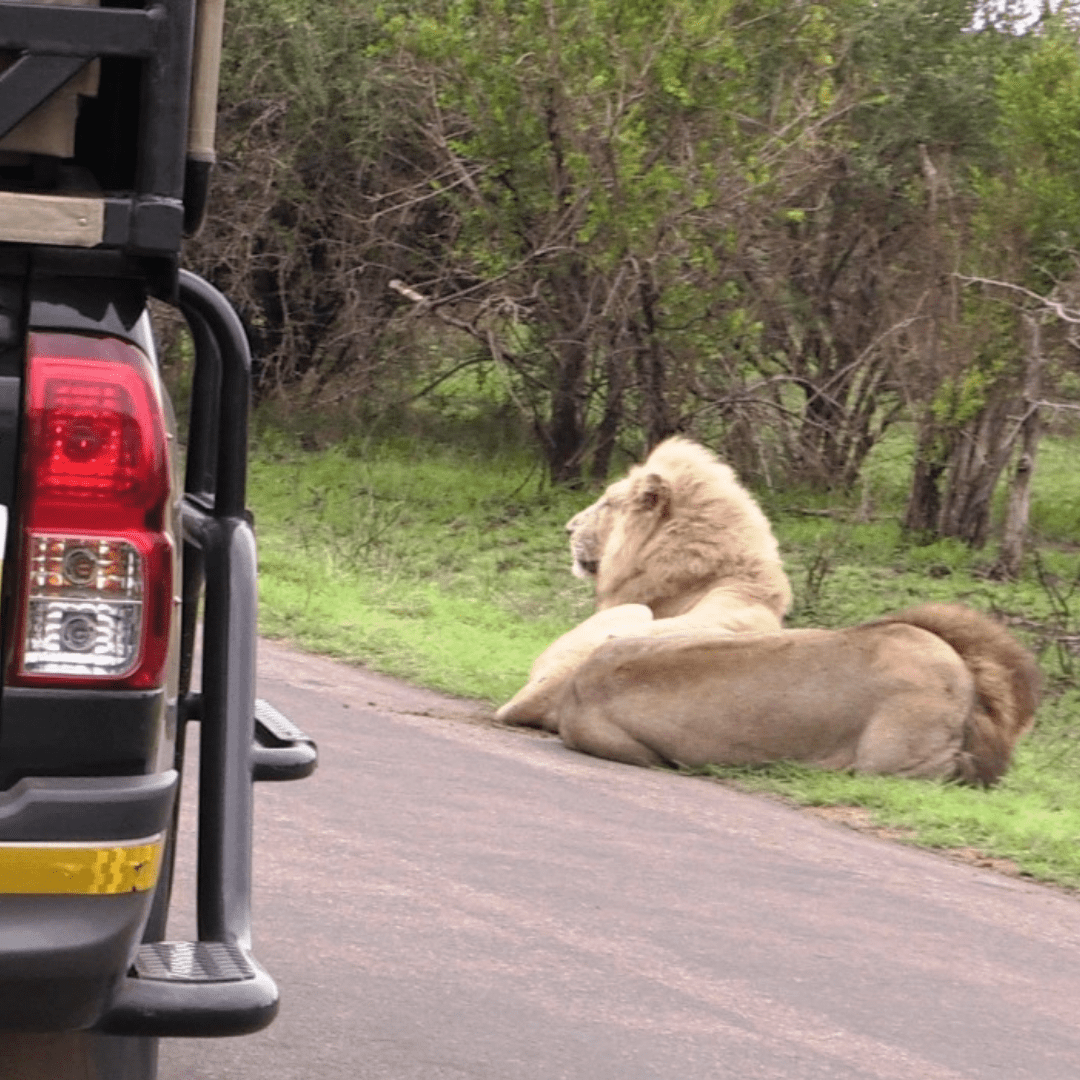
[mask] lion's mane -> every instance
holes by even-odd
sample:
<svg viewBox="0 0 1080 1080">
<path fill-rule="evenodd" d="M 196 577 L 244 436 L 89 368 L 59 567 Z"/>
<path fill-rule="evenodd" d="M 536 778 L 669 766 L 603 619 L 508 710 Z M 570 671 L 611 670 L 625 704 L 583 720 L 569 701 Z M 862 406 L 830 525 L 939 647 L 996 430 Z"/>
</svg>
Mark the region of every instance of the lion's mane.
<svg viewBox="0 0 1080 1080">
<path fill-rule="evenodd" d="M 631 603 L 647 605 L 657 619 L 684 615 L 719 588 L 733 601 L 767 609 L 779 623 L 791 604 L 791 590 L 770 524 L 749 492 L 740 484 L 731 468 L 703 446 L 676 436 L 658 445 L 642 464 L 633 467 L 625 478 L 611 485 L 595 504 L 574 517 L 568 525 L 576 570 L 595 572 L 598 610 Z"/>
</svg>

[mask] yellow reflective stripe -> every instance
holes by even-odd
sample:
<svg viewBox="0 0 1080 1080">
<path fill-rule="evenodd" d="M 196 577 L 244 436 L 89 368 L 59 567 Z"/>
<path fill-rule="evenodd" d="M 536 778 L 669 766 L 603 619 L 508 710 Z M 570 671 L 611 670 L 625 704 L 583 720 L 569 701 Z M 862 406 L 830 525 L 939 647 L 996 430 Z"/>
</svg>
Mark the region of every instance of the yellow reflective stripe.
<svg viewBox="0 0 1080 1080">
<path fill-rule="evenodd" d="M 0 894 L 56 894 L 107 895 L 150 890 L 156 882 L 162 859 L 163 843 L 160 837 L 150 841 L 109 847 L 61 844 L 0 844 Z"/>
</svg>

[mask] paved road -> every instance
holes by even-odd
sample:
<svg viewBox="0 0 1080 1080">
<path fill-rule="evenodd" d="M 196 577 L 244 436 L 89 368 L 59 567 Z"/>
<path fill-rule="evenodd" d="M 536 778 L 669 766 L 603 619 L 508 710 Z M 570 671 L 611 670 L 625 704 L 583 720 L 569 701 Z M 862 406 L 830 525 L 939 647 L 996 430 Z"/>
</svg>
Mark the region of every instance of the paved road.
<svg viewBox="0 0 1080 1080">
<path fill-rule="evenodd" d="M 1080 900 L 898 846 L 699 780 L 599 761 L 566 751 L 557 741 L 470 723 L 470 707 L 265 643 L 260 653 L 260 691 L 319 739 L 322 758 L 317 776 L 296 785 L 260 785 L 257 796 L 257 953 L 282 986 L 282 1014 L 268 1031 L 240 1040 L 167 1043 L 163 1051 L 162 1080 L 758 1080 L 1078 1080 L 1080 1076 Z"/>
</svg>

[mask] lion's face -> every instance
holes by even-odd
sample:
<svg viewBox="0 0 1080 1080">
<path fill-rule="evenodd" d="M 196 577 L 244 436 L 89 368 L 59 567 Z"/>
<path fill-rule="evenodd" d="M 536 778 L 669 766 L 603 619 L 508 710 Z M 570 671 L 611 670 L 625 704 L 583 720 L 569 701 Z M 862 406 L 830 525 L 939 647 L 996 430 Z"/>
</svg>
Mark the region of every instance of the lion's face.
<svg viewBox="0 0 1080 1080">
<path fill-rule="evenodd" d="M 629 479 L 623 479 L 609 486 L 598 500 L 572 517 L 566 524 L 572 561 L 572 573 L 580 579 L 596 579 L 602 556 L 618 515 L 623 508 L 629 491 Z"/>
</svg>

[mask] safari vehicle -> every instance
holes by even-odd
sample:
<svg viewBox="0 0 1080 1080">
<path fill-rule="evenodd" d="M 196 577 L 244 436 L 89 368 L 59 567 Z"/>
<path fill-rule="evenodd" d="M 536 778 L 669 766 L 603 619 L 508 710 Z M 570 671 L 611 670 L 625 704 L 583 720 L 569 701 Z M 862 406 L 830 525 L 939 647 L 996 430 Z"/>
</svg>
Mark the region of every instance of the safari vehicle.
<svg viewBox="0 0 1080 1080">
<path fill-rule="evenodd" d="M 216 0 L 111 0 L 59 3 L 2 1 L 0 15 L 0 648 L 0 1079 L 9 1080 L 148 1080 L 156 1075 L 159 1037 L 244 1035 L 271 1022 L 277 1007 L 277 987 L 253 956 L 250 918 L 252 781 L 301 778 L 315 767 L 312 741 L 255 695 L 256 550 L 245 498 L 250 356 L 241 323 L 220 292 L 179 265 L 181 242 L 202 220 L 213 147 L 222 11 Z M 196 941 L 167 940 L 185 737 L 189 724 L 198 723 Z M 177 308 L 190 330 L 194 359 L 187 428 L 182 440 L 159 372 L 150 300 Z M 181 477 L 178 442 L 188 449 Z"/>
</svg>

